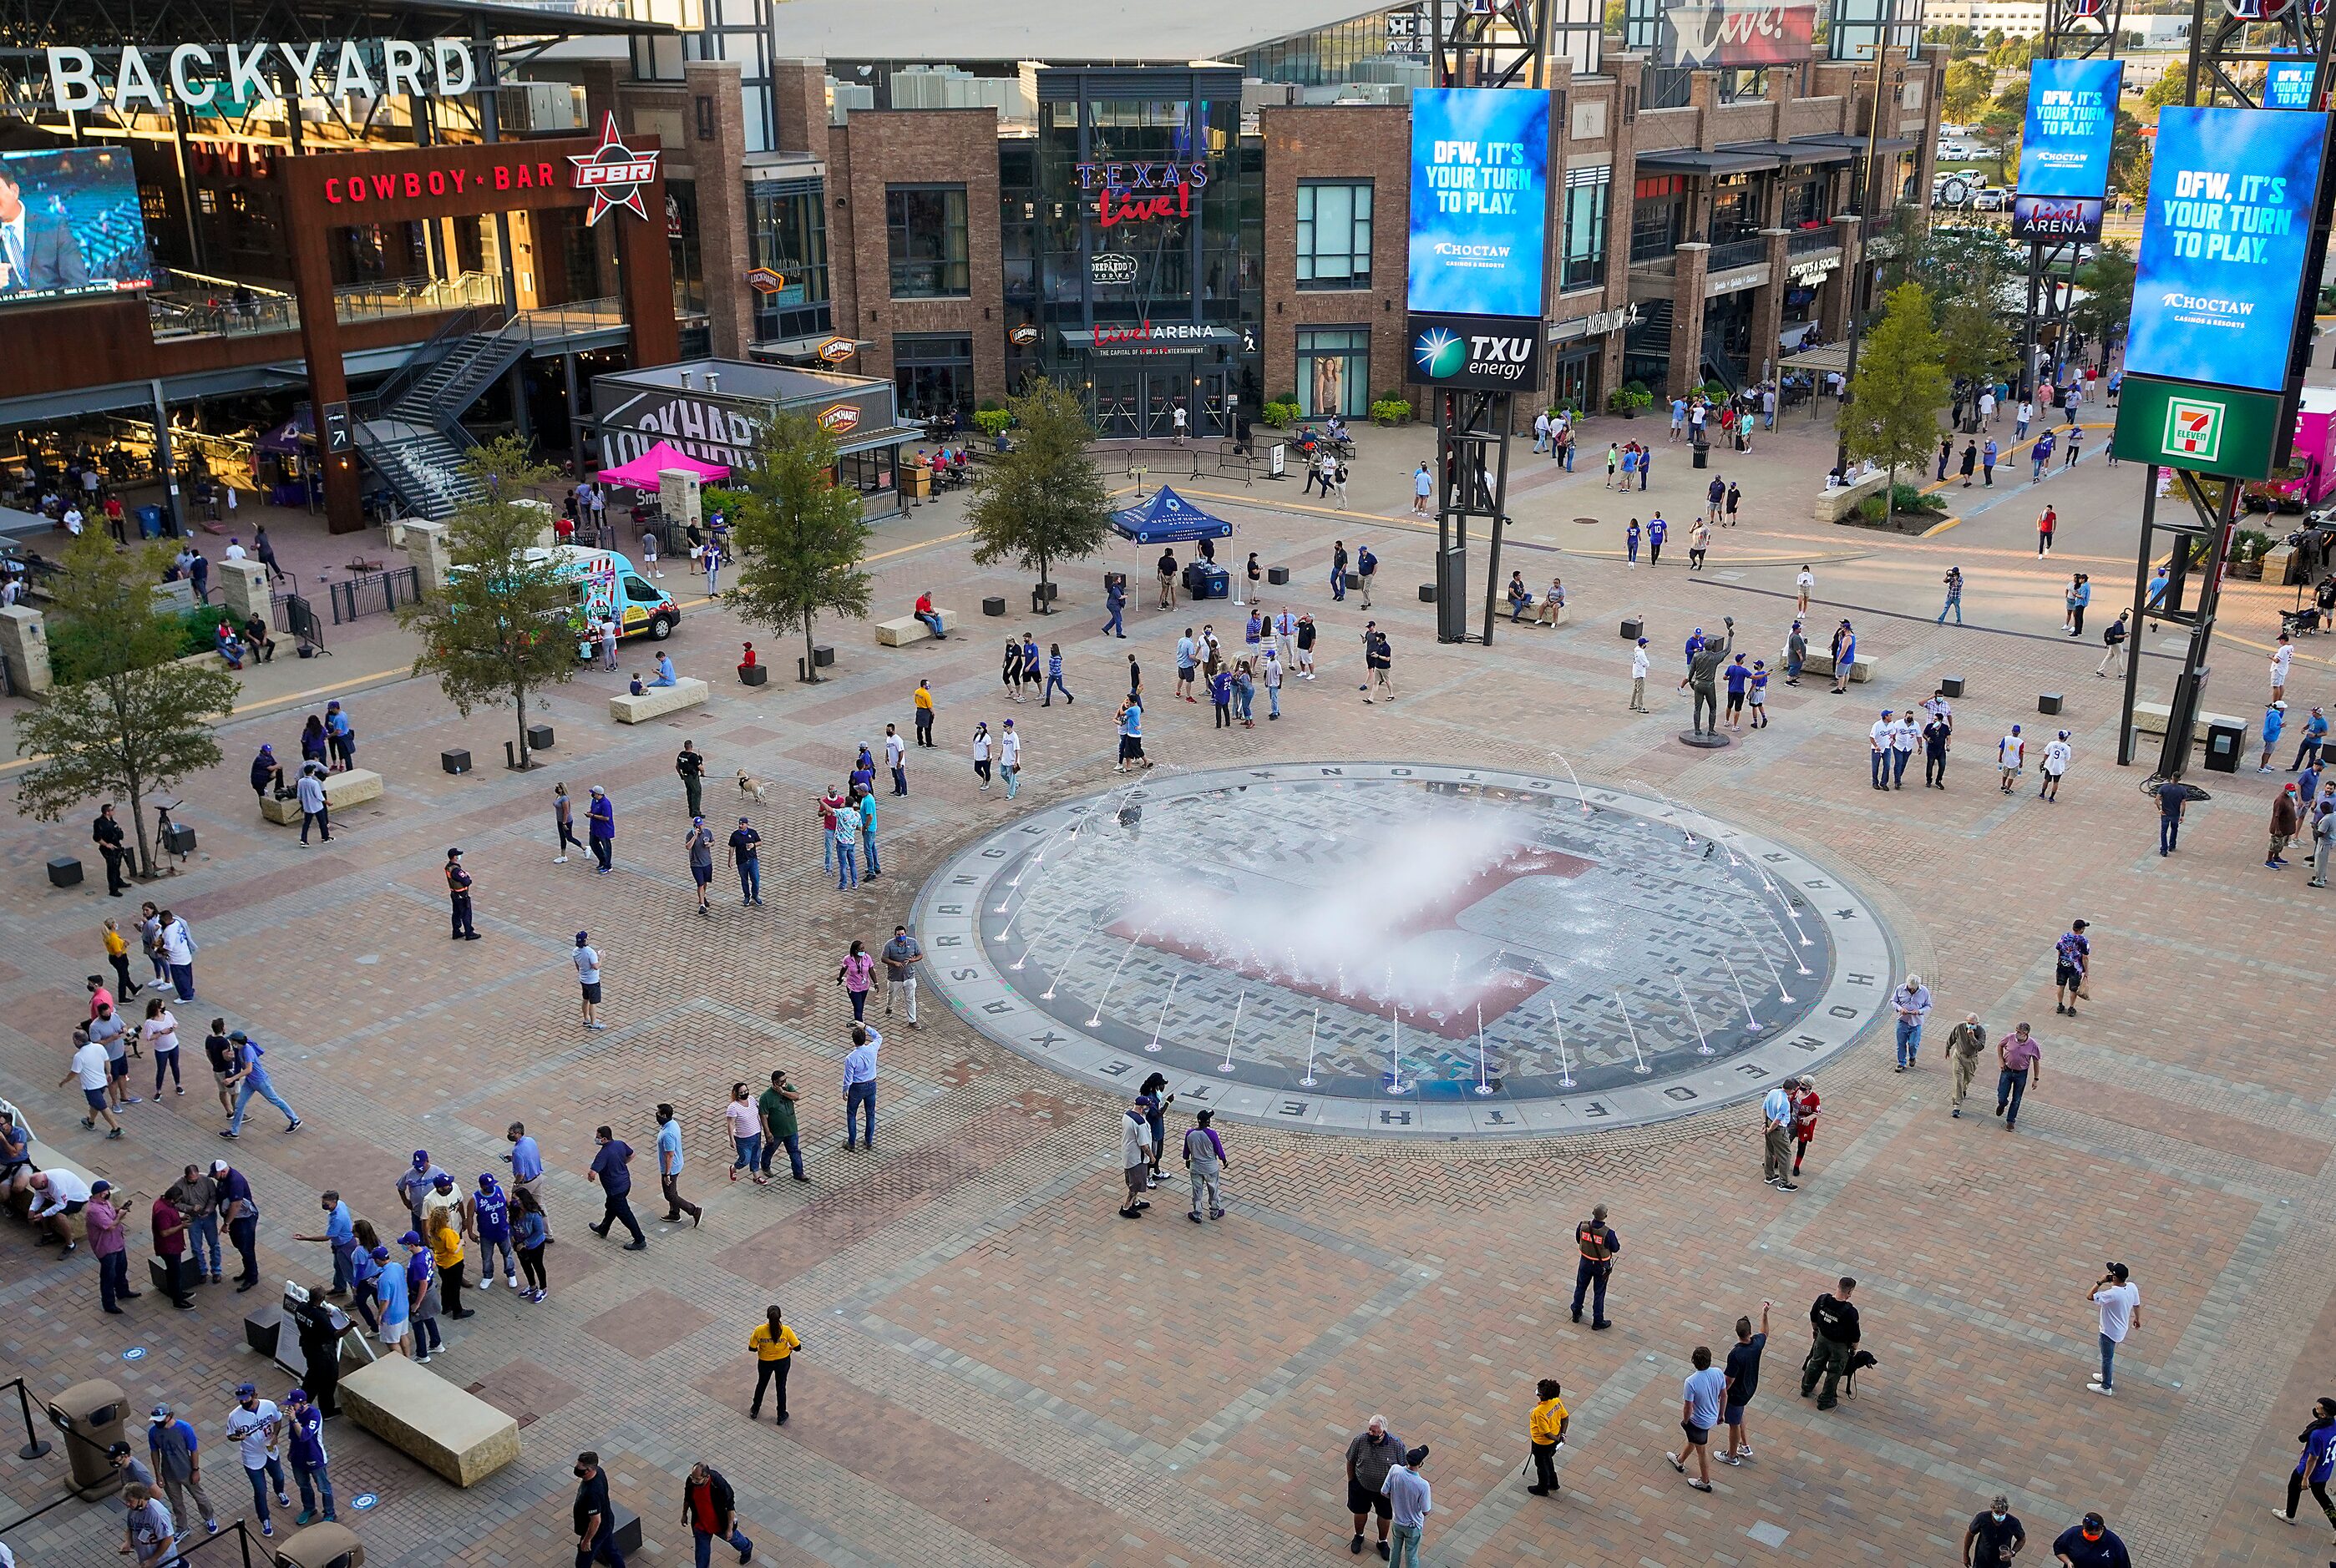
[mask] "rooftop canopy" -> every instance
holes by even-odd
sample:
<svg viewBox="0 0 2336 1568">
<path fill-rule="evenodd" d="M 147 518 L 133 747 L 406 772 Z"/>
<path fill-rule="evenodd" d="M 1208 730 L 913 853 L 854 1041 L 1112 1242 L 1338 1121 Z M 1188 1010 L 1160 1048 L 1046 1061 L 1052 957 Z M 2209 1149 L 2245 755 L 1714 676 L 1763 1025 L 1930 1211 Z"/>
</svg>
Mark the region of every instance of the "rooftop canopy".
<svg viewBox="0 0 2336 1568">
<path fill-rule="evenodd" d="M 1058 63 L 1174 64 L 1236 59 L 1250 49 L 1392 8 L 1385 0 L 1290 0 L 1267 8 L 1249 0 L 1183 0 L 1172 6 L 1137 0 L 1024 0 L 1010 6 L 983 5 L 962 0 L 791 0 L 771 9 L 773 36 L 779 54 L 824 57 L 831 61 L 968 63 L 1034 61 Z"/>
</svg>

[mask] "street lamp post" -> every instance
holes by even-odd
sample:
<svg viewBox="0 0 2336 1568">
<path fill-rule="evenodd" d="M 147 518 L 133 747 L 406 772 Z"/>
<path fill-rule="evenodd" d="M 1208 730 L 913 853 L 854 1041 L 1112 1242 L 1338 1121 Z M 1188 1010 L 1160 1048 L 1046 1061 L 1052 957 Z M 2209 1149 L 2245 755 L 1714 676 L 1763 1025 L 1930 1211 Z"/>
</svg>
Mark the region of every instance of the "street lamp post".
<svg viewBox="0 0 2336 1568">
<path fill-rule="evenodd" d="M 1877 34 L 1874 44 L 1876 71 L 1870 110 L 1866 149 L 1859 168 L 1854 201 L 1859 218 L 1859 243 L 1855 268 L 1848 281 L 1849 335 L 1844 386 L 1844 407 L 1851 394 L 1862 335 L 1863 306 L 1869 273 L 1866 247 L 1870 227 L 1870 191 L 1874 179 L 1873 165 L 1877 155 L 1883 80 L 1887 56 L 1886 36 Z M 1845 472 L 1848 460 L 1845 436 L 1837 439 L 1836 469 Z"/>
</svg>

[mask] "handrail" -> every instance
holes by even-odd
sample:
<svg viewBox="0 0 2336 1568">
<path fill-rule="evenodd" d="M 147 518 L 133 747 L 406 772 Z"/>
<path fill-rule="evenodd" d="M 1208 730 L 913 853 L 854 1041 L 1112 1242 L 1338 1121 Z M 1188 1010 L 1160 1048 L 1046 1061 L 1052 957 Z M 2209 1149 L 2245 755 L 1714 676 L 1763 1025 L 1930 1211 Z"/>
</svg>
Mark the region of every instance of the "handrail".
<svg viewBox="0 0 2336 1568">
<path fill-rule="evenodd" d="M 451 353 L 455 342 L 482 330 L 505 309 L 499 301 L 492 305 L 472 305 L 451 314 L 359 406 L 367 417 L 386 412 L 412 386 Z"/>
</svg>

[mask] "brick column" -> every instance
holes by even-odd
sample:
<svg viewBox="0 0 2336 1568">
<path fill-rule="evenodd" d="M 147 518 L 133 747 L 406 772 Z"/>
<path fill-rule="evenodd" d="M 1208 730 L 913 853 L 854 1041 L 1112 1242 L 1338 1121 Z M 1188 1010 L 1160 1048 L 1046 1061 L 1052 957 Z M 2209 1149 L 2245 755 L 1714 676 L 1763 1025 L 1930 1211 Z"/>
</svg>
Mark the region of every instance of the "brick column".
<svg viewBox="0 0 2336 1568">
<path fill-rule="evenodd" d="M 774 139 L 777 150 L 809 151 L 825 157 L 829 144 L 829 111 L 826 100 L 826 71 L 824 60 L 796 58 L 774 60 L 773 67 L 775 110 Z"/>
<path fill-rule="evenodd" d="M 1745 372 L 1748 382 L 1756 383 L 1775 373 L 1776 362 L 1780 356 L 1779 342 L 1785 297 L 1791 283 L 1787 265 L 1787 243 L 1791 230 L 1770 228 L 1760 231 L 1766 243 L 1769 281 L 1754 292 L 1751 345 Z"/>
<path fill-rule="evenodd" d="M 1669 364 L 1665 392 L 1675 396 L 1701 382 L 1700 353 L 1704 328 L 1705 285 L 1708 270 L 1708 244 L 1690 241 L 1678 245 L 1674 265 L 1673 311 Z"/>
<path fill-rule="evenodd" d="M 744 276 L 750 266 L 745 189 L 738 172 L 746 150 L 740 63 L 727 61 L 691 61 L 685 64 L 685 129 L 690 161 L 695 171 L 700 261 L 709 320 L 711 348 L 715 357 L 740 359 L 754 335 L 752 295 Z M 710 139 L 696 114 L 697 101 L 711 98 L 714 108 Z"/>
<path fill-rule="evenodd" d="M 1820 292 L 1819 327 L 1828 344 L 1839 342 L 1847 335 L 1849 315 L 1849 287 L 1861 256 L 1858 241 L 1859 221 L 1854 215 L 1835 218 L 1836 237 L 1843 249 L 1843 265 L 1828 276 Z"/>
</svg>

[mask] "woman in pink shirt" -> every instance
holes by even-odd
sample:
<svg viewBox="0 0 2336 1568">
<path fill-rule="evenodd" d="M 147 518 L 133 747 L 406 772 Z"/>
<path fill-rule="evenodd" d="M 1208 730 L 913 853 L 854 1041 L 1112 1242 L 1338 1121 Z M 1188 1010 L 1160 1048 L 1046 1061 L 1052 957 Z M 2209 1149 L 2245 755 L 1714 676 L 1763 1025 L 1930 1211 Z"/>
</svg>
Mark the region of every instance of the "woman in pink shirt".
<svg viewBox="0 0 2336 1568">
<path fill-rule="evenodd" d="M 863 1020 L 868 994 L 871 987 L 874 960 L 866 951 L 863 941 L 855 939 L 851 944 L 850 950 L 839 971 L 837 980 L 844 985 L 850 997 L 855 1021 Z"/>
<path fill-rule="evenodd" d="M 99 1264 L 102 1308 L 108 1315 L 125 1315 L 117 1302 L 141 1294 L 130 1289 L 122 1215 L 111 1184 L 102 1180 L 92 1183 L 92 1195 L 83 1211 L 91 1252 Z"/>
<path fill-rule="evenodd" d="M 2007 1035 L 1999 1044 L 2000 1076 L 1996 1114 L 2006 1118 L 2007 1130 L 2014 1129 L 2023 1096 L 2031 1082 L 2040 1089 L 2040 1044 L 2031 1037 L 2029 1024 L 2021 1021 L 2011 1035 Z"/>
</svg>

